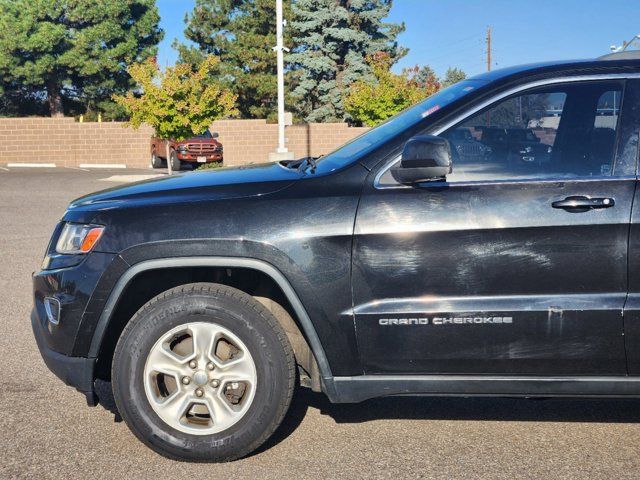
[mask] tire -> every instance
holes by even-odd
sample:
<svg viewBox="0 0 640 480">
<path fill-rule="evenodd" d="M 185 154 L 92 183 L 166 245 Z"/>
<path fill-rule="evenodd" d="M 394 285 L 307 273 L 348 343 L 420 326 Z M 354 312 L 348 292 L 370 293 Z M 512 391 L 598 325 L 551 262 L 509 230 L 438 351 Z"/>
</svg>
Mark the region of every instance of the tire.
<svg viewBox="0 0 640 480">
<path fill-rule="evenodd" d="M 173 171 L 180 171 L 182 166 L 182 162 L 178 159 L 177 154 L 174 149 L 170 154 L 170 158 L 171 166 Z"/>
<path fill-rule="evenodd" d="M 122 417 L 135 436 L 156 452 L 171 459 L 201 462 L 221 462 L 234 460 L 253 452 L 270 437 L 282 421 L 289 407 L 295 386 L 295 364 L 293 352 L 284 331 L 273 315 L 254 298 L 237 289 L 218 284 L 196 283 L 173 288 L 155 297 L 140 309 L 125 327 L 117 344 L 112 365 L 112 386 L 117 407 Z M 206 366 L 202 356 L 192 356 L 207 349 L 177 349 L 190 343 L 187 335 L 191 335 L 192 345 L 212 345 Z M 166 370 L 167 349 L 170 366 L 180 361 L 180 373 L 168 375 L 157 373 Z M 250 372 L 241 378 L 251 378 L 249 382 L 233 381 L 235 371 Z M 187 385 L 183 375 L 187 367 L 194 372 Z M 221 351 L 232 352 L 225 361 Z M 199 361 L 195 370 L 189 357 Z M 173 381 L 176 391 L 166 393 Z M 243 391 L 239 404 L 236 393 Z M 174 415 L 186 404 L 184 412 Z M 198 400 L 198 388 L 204 396 Z M 216 385 L 216 374 L 220 383 Z M 252 360 L 254 369 L 249 368 Z"/>
<path fill-rule="evenodd" d="M 151 161 L 150 163 L 152 168 L 161 168 L 165 165 L 164 164 L 163 160 L 158 156 L 157 155 L 155 151 L 153 151 L 151 157 Z"/>
</svg>

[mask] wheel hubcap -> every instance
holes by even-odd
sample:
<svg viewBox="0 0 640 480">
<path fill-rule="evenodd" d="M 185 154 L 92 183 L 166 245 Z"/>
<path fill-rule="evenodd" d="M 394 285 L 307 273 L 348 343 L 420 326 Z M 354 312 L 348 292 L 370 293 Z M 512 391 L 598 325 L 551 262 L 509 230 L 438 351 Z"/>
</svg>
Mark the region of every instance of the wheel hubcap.
<svg viewBox="0 0 640 480">
<path fill-rule="evenodd" d="M 201 386 L 206 384 L 208 382 L 209 378 L 207 374 L 203 371 L 199 371 L 194 374 L 194 380 L 196 384 Z"/>
<path fill-rule="evenodd" d="M 244 343 L 228 329 L 213 323 L 195 322 L 179 326 L 164 334 L 149 351 L 144 371 L 144 384 L 146 396 L 155 413 L 169 426 L 186 433 L 205 435 L 214 434 L 228 429 L 246 414 L 254 398 L 257 382 L 256 367 L 251 355 Z"/>
</svg>

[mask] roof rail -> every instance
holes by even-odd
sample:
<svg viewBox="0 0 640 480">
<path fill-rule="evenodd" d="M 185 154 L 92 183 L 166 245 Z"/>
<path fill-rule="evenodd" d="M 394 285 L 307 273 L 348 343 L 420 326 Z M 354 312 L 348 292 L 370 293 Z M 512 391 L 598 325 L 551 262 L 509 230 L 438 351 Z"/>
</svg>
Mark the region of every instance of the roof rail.
<svg viewBox="0 0 640 480">
<path fill-rule="evenodd" d="M 607 61 L 614 60 L 640 60 L 640 50 L 626 50 L 624 51 L 616 52 L 604 55 L 597 58 L 597 60 L 603 60 Z"/>
</svg>

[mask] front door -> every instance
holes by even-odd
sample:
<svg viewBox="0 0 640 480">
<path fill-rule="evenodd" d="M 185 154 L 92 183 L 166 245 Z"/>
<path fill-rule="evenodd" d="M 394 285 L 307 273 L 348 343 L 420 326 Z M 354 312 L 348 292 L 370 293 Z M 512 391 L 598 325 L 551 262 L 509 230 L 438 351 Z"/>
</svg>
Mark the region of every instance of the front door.
<svg viewBox="0 0 640 480">
<path fill-rule="evenodd" d="M 396 183 L 387 170 L 374 171 L 361 199 L 356 221 L 353 260 L 353 297 L 358 347 L 366 373 L 414 374 L 418 373 L 570 375 L 626 373 L 622 311 L 627 290 L 627 248 L 630 212 L 635 186 L 634 166 L 616 162 L 621 133 L 624 81 L 601 81 L 557 83 L 518 92 L 477 111 L 440 135 L 450 140 L 453 152 L 453 172 L 446 180 L 407 188 Z"/>
</svg>

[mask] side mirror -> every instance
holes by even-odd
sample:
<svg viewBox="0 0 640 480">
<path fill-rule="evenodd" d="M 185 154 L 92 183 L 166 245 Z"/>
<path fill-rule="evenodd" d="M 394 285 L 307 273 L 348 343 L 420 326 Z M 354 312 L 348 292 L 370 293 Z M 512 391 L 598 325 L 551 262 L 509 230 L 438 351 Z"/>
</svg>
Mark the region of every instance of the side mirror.
<svg viewBox="0 0 640 480">
<path fill-rule="evenodd" d="M 217 138 L 219 137 L 219 133 L 217 132 L 213 132 L 212 134 L 212 138 L 216 139 Z"/>
<path fill-rule="evenodd" d="M 452 157 L 450 143 L 444 138 L 432 135 L 421 135 L 412 138 L 406 143 L 401 156 L 400 165 L 391 169 L 391 173 L 394 179 L 402 184 L 411 185 L 422 182 L 442 180 L 452 171 Z"/>
</svg>

